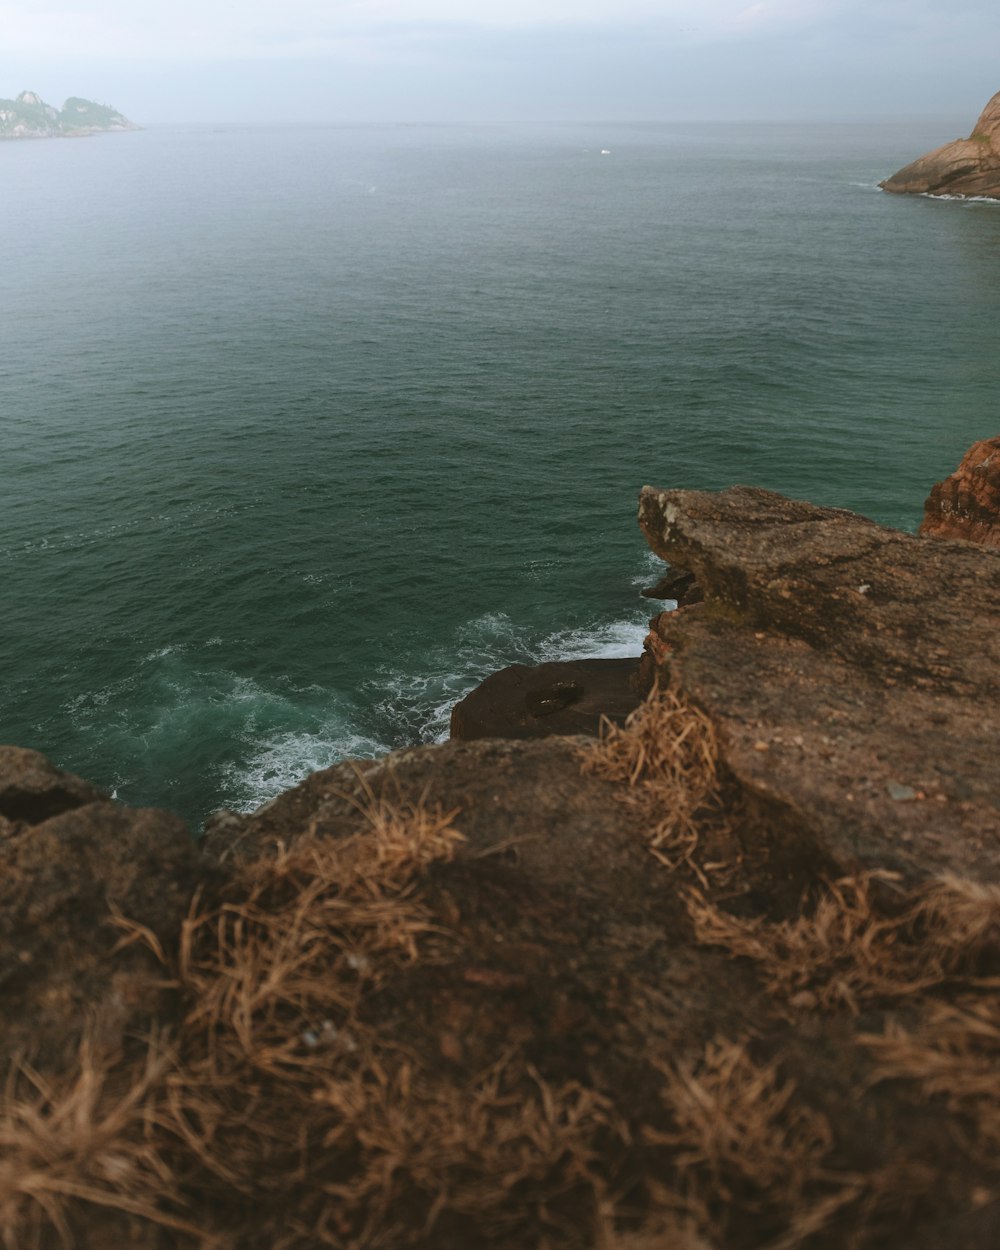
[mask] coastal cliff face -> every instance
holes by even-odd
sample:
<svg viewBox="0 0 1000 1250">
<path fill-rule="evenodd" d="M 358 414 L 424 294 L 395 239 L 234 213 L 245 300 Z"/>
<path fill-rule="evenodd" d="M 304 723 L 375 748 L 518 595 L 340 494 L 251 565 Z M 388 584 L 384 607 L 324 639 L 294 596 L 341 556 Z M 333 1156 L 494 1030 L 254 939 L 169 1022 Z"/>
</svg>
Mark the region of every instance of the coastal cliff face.
<svg viewBox="0 0 1000 1250">
<path fill-rule="evenodd" d="M 925 504 L 925 515 L 919 530 L 921 534 L 954 539 L 961 539 L 1000 548 L 1000 436 L 978 441 L 969 449 L 955 473 L 934 486 Z"/>
<path fill-rule="evenodd" d="M 1000 92 L 989 101 L 968 138 L 953 141 L 917 159 L 880 184 L 883 189 L 891 193 L 972 196 L 1000 198 Z"/>
<path fill-rule="evenodd" d="M 78 137 L 101 132 L 136 130 L 140 129 L 113 108 L 78 97 L 68 98 L 60 111 L 47 104 L 34 92 L 24 91 L 14 99 L 0 99 L 0 139 Z"/>
<path fill-rule="evenodd" d="M 1000 1014 L 995 987 L 1000 970 L 1000 551 L 887 530 L 857 516 L 742 487 L 714 493 L 644 489 L 639 520 L 653 549 L 698 585 L 687 606 L 654 619 L 645 664 L 651 694 L 626 723 L 595 737 L 535 734 L 575 705 L 553 672 L 516 674 L 516 730 L 530 713 L 530 736 L 453 741 L 323 770 L 253 814 L 218 813 L 196 846 L 170 814 L 124 808 L 29 751 L 0 748 L 0 1045 L 11 1073 L 0 1108 L 0 1224 L 14 1245 L 269 1250 L 315 1247 L 542 1250 L 993 1250 L 1000 1235 Z"/>
</svg>

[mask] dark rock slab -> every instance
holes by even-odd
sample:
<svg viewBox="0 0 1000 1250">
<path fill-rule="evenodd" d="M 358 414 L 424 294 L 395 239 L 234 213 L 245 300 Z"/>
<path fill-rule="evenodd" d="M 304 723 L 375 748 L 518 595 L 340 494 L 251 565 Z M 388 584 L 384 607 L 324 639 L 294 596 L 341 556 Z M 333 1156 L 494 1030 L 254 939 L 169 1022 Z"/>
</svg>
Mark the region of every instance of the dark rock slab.
<svg viewBox="0 0 1000 1250">
<path fill-rule="evenodd" d="M 637 684 L 639 657 L 632 659 L 598 659 L 548 663 L 537 666 L 512 665 L 490 676 L 452 709 L 451 738 L 462 740 L 489 738 L 536 738 L 556 735 L 597 734 L 602 716 L 620 724 L 640 702 Z"/>
<path fill-rule="evenodd" d="M 1000 879 L 1000 552 L 891 531 L 848 512 L 816 507 L 761 490 L 737 487 L 716 494 L 645 489 L 640 497 L 640 523 L 654 551 L 675 566 L 689 568 L 706 593 L 706 604 L 657 617 L 652 632 L 672 682 L 708 711 L 719 725 L 726 765 L 770 818 L 837 870 L 889 868 L 910 884 L 951 870 L 978 881 Z"/>
</svg>

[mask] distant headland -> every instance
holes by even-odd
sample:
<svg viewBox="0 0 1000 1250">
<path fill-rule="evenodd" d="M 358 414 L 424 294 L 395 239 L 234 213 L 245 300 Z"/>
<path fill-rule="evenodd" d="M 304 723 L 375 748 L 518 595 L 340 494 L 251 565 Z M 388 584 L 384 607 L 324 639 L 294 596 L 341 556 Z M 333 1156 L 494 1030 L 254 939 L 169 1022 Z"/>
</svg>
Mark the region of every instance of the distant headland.
<svg viewBox="0 0 1000 1250">
<path fill-rule="evenodd" d="M 78 97 L 70 97 L 59 110 L 47 104 L 35 92 L 23 91 L 14 99 L 0 99 L 0 139 L 16 139 L 78 137 L 103 132 L 126 131 L 141 129 L 112 107 Z"/>
<path fill-rule="evenodd" d="M 1000 91 L 990 99 L 968 138 L 956 140 L 917 159 L 880 184 L 885 191 L 904 194 L 925 194 L 943 196 L 1000 198 Z"/>
</svg>

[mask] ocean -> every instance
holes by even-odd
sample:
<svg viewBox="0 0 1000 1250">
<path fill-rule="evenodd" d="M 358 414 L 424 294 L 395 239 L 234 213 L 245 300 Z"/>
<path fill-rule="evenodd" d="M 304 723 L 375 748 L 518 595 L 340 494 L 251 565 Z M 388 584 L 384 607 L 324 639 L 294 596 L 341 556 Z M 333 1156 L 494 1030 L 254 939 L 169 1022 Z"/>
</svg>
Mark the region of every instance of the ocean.
<svg viewBox="0 0 1000 1250">
<path fill-rule="evenodd" d="M 930 484 L 951 471 L 969 442 L 998 431 L 996 339 L 1000 310 L 1000 204 L 887 197 L 877 180 L 964 129 L 961 119 L 917 125 L 607 125 L 491 127 L 160 127 L 129 135 L 0 144 L 4 226 L 0 239 L 0 740 L 35 748 L 133 804 L 173 807 L 195 826 L 215 807 L 253 808 L 319 766 L 446 736 L 450 706 L 489 673 L 511 662 L 638 654 L 652 604 L 638 593 L 658 573 L 633 520 L 640 485 L 713 489 L 741 482 L 856 510 L 895 527 L 916 528 Z"/>
</svg>

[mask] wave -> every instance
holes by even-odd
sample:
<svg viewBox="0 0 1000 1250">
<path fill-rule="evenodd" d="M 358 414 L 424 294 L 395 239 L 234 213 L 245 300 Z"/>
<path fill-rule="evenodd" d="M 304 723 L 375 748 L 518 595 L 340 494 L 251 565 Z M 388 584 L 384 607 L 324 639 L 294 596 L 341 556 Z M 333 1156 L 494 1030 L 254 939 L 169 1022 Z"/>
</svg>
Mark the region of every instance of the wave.
<svg viewBox="0 0 1000 1250">
<path fill-rule="evenodd" d="M 641 654 L 650 612 L 645 607 L 629 617 L 608 621 L 595 621 L 537 636 L 504 613 L 489 613 L 466 622 L 458 629 L 453 646 L 424 657 L 422 668 L 413 663 L 404 670 L 383 671 L 368 685 L 371 708 L 381 723 L 381 736 L 395 738 L 394 745 L 447 740 L 452 706 L 494 672 L 515 663 L 532 664 L 588 658 L 627 658 Z"/>
<path fill-rule="evenodd" d="M 491 613 L 468 621 L 458 628 L 452 646 L 423 657 L 411 656 L 405 667 L 377 671 L 350 704 L 330 692 L 310 691 L 310 702 L 322 698 L 329 712 L 320 722 L 268 732 L 263 724 L 247 724 L 247 753 L 221 770 L 222 803 L 241 811 L 251 811 L 316 771 L 347 759 L 373 758 L 402 746 L 447 741 L 452 707 L 492 672 L 513 663 L 539 663 L 586 658 L 625 658 L 640 655 L 647 628 L 648 609 L 631 617 L 564 629 L 536 638 L 504 613 Z M 303 720 L 312 719 L 305 708 Z"/>
<path fill-rule="evenodd" d="M 173 807 L 197 822 L 218 806 L 250 812 L 314 772 L 351 758 L 373 758 L 396 748 L 447 740 L 452 707 L 491 673 L 514 663 L 530 664 L 587 658 L 622 658 L 640 655 L 651 609 L 643 603 L 630 615 L 615 619 L 593 620 L 550 632 L 535 632 L 503 612 L 488 613 L 460 623 L 449 639 L 429 648 L 417 648 L 374 670 L 352 691 L 324 684 L 296 685 L 288 678 L 241 674 L 220 661 L 219 637 L 197 644 L 177 644 L 148 649 L 134 669 L 113 682 L 64 702 L 61 712 L 94 756 L 79 762 L 80 769 L 114 787 L 122 801 Z"/>
<path fill-rule="evenodd" d="M 390 749 L 387 744 L 354 732 L 347 726 L 334 720 L 318 731 L 294 730 L 266 737 L 241 761 L 227 765 L 221 771 L 224 806 L 243 812 L 255 810 L 282 792 L 294 786 L 312 773 L 348 759 L 375 758 Z"/>
<path fill-rule="evenodd" d="M 921 198 L 926 198 L 938 201 L 959 202 L 969 204 L 984 204 L 994 206 L 1000 206 L 1000 198 L 984 196 L 971 196 L 959 194 L 933 193 L 918 193 Z"/>
</svg>

